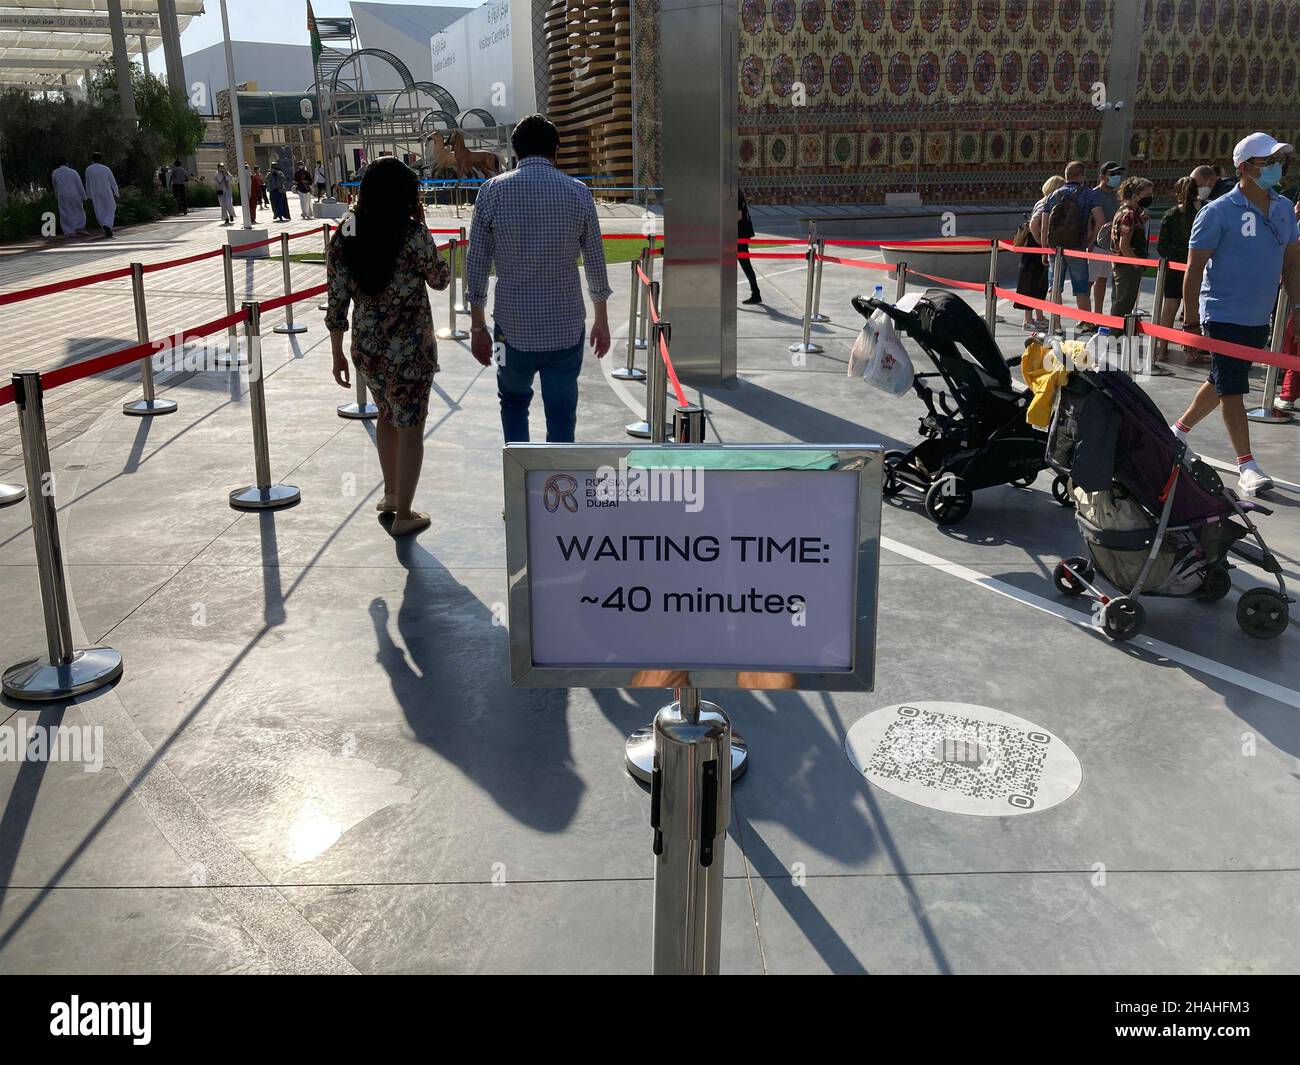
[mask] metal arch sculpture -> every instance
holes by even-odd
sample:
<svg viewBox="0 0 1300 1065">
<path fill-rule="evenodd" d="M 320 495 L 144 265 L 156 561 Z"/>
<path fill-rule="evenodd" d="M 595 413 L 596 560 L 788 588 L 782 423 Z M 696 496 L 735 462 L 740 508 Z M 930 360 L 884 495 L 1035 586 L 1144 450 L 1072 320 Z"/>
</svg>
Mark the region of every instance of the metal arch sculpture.
<svg viewBox="0 0 1300 1065">
<path fill-rule="evenodd" d="M 445 110 L 430 110 L 422 116 L 420 124 L 421 134 L 427 138 L 431 122 L 438 121 L 445 123 L 445 129 L 448 133 L 458 128 L 455 116 Z"/>
<path fill-rule="evenodd" d="M 463 129 L 472 129 L 475 127 L 465 126 L 466 117 L 472 116 L 477 117 L 485 128 L 494 128 L 498 125 L 495 117 L 489 112 L 482 108 L 472 107 L 458 114 L 457 125 Z"/>
<path fill-rule="evenodd" d="M 375 57 L 388 63 L 398 74 L 402 81 L 404 91 L 408 92 L 414 89 L 416 84 L 409 70 L 400 58 L 387 50 L 376 48 L 361 48 L 344 56 L 330 77 L 330 94 L 338 93 L 339 79 L 345 67 L 364 57 Z"/>
<path fill-rule="evenodd" d="M 414 83 L 414 88 L 437 101 L 438 109 L 451 115 L 455 115 L 458 109 L 457 103 L 453 95 L 443 86 L 427 81 L 418 81 Z"/>
</svg>

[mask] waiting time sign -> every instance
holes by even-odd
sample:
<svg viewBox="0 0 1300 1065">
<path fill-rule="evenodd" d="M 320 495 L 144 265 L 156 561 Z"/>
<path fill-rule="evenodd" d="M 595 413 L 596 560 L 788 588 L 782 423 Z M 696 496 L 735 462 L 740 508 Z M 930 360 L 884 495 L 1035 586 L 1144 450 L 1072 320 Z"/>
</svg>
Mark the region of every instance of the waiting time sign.
<svg viewBox="0 0 1300 1065">
<path fill-rule="evenodd" d="M 796 446 L 758 449 L 686 446 L 620 449 L 598 446 L 512 445 L 506 448 L 507 538 L 510 557 L 512 672 L 516 683 L 535 685 L 870 688 L 872 669 L 879 532 L 880 456 L 878 449 Z"/>
</svg>

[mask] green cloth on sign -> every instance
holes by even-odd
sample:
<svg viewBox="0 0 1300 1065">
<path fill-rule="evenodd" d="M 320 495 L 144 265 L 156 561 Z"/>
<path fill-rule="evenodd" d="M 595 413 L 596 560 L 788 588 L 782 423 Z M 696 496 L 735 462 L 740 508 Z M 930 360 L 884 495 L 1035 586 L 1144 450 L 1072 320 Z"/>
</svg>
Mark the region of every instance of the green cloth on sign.
<svg viewBox="0 0 1300 1065">
<path fill-rule="evenodd" d="M 674 447 L 669 450 L 635 450 L 628 453 L 627 462 L 629 468 L 657 469 L 692 468 L 727 470 L 749 470 L 826 469 L 833 468 L 838 460 L 833 451 L 794 451 L 711 448 L 695 449 Z"/>
</svg>

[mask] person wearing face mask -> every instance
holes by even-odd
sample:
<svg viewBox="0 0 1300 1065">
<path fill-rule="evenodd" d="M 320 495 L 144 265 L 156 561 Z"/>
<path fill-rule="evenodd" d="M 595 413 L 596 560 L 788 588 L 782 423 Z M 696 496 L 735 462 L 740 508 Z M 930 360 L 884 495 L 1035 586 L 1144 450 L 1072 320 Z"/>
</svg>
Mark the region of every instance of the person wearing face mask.
<svg viewBox="0 0 1300 1065">
<path fill-rule="evenodd" d="M 1089 250 L 1105 254 L 1112 254 L 1111 224 L 1119 206 L 1118 190 L 1124 178 L 1125 168 L 1115 161 L 1102 162 L 1099 172 L 1098 182 L 1094 189 L 1103 214 L 1103 224 L 1097 232 L 1095 246 Z M 1088 265 L 1092 308 L 1098 314 L 1103 313 L 1107 283 L 1111 275 L 1111 264 L 1100 260 L 1087 260 Z"/>
<path fill-rule="evenodd" d="M 1201 208 L 1192 227 L 1184 285 L 1185 331 L 1251 347 L 1267 348 L 1270 337 L 1270 318 L 1276 302 L 1279 279 L 1285 282 L 1293 324 L 1300 315 L 1300 232 L 1292 203 L 1275 191 L 1281 179 L 1284 159 L 1295 149 L 1260 131 L 1239 141 L 1232 156 L 1239 178 L 1237 188 Z M 1181 439 L 1216 407 L 1220 408 L 1239 468 L 1238 492 L 1250 496 L 1274 486 L 1252 455 L 1244 398 L 1249 389 L 1250 361 L 1212 353 L 1210 374 L 1183 415 L 1170 428 Z"/>
<path fill-rule="evenodd" d="M 1153 185 L 1149 180 L 1138 177 L 1127 177 L 1119 187 L 1119 206 L 1111 224 L 1110 244 L 1114 255 L 1130 258 L 1146 259 L 1148 246 L 1149 209 L 1153 201 Z M 1114 286 L 1109 314 L 1121 318 L 1131 313 L 1137 301 L 1145 268 L 1136 264 L 1112 264 L 1113 282 Z"/>
</svg>

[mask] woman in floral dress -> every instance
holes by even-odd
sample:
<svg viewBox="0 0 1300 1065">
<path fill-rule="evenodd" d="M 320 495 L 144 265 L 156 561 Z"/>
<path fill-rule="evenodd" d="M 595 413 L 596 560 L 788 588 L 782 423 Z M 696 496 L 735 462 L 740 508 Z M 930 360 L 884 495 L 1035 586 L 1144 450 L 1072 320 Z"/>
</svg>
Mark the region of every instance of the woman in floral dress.
<svg viewBox="0 0 1300 1065">
<path fill-rule="evenodd" d="M 450 267 L 440 256 L 424 222 L 417 175 L 398 159 L 384 156 L 366 170 L 354 211 L 344 218 L 329 244 L 327 326 L 331 336 L 334 378 L 343 387 L 350 388 L 349 368 L 342 340 L 348 329 L 348 308 L 352 305 L 352 360 L 379 408 L 378 449 L 384 480 L 384 495 L 376 507 L 383 514 L 394 514 L 390 531 L 395 537 L 418 531 L 429 526 L 430 517 L 411 508 L 423 461 L 423 432 L 432 382 L 438 366 L 435 334 L 426 286 L 445 290 L 450 280 Z"/>
</svg>

